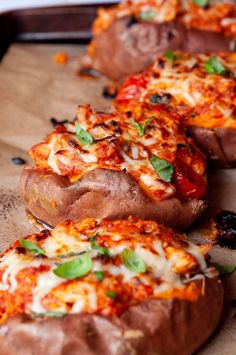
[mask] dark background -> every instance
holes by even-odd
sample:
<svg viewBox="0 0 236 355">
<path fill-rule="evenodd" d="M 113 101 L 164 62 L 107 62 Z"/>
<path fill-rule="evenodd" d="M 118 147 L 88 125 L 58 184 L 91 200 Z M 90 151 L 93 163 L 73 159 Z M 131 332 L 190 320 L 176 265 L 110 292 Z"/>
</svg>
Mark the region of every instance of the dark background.
<svg viewBox="0 0 236 355">
<path fill-rule="evenodd" d="M 96 14 L 98 7 L 103 6 L 103 5 L 92 5 L 88 6 L 81 6 L 61 7 L 43 8 L 14 11 L 0 15 L 0 58 L 2 58 L 8 47 L 11 43 L 16 42 L 41 43 L 88 43 L 91 38 L 91 26 Z M 112 5 L 105 5 L 107 7 Z"/>
</svg>

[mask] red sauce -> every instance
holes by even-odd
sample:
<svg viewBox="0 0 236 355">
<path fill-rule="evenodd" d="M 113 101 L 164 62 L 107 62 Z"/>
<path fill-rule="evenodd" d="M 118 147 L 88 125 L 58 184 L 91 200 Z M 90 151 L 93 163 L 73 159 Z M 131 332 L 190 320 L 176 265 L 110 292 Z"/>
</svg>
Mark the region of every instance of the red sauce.
<svg viewBox="0 0 236 355">
<path fill-rule="evenodd" d="M 206 185 L 203 179 L 198 175 L 194 172 L 192 168 L 179 159 L 176 159 L 175 164 L 174 182 L 178 192 L 185 198 L 195 199 L 200 199 L 204 197 L 206 193 Z"/>
</svg>

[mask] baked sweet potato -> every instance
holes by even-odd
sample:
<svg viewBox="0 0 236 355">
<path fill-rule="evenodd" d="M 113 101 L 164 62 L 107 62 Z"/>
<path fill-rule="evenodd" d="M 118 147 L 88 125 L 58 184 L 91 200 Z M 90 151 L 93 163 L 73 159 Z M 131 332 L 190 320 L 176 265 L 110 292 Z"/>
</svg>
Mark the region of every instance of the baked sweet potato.
<svg viewBox="0 0 236 355">
<path fill-rule="evenodd" d="M 155 202 L 141 190 L 138 184 L 127 173 L 103 169 L 99 169 L 87 173 L 80 179 L 72 184 L 69 179 L 58 175 L 50 171 L 42 171 L 26 165 L 21 178 L 21 191 L 22 197 L 28 209 L 32 214 L 53 227 L 67 219 L 77 221 L 87 217 L 107 218 L 112 219 L 126 218 L 131 215 L 146 219 L 151 218 L 167 226 L 177 229 L 182 229 L 187 227 L 193 223 L 200 217 L 207 207 L 206 201 L 197 199 L 185 200 L 181 200 L 176 197 L 172 197 L 165 200 Z"/>
<path fill-rule="evenodd" d="M 146 22 L 141 23 L 133 21 L 131 17 L 124 17 L 115 21 L 110 27 L 94 37 L 90 51 L 92 52 L 91 61 L 91 66 L 115 81 L 121 81 L 130 75 L 143 71 L 156 60 L 156 56 L 166 51 L 173 51 L 180 50 L 195 53 L 199 52 L 220 51 L 226 51 L 230 50 L 232 40 L 221 34 L 193 29 L 186 29 L 186 27 L 177 21 L 166 22 L 161 24 L 157 24 Z"/>
<path fill-rule="evenodd" d="M 154 62 L 156 56 L 162 52 L 180 50 L 194 53 L 216 51 L 234 51 L 236 35 L 235 27 L 236 17 L 236 6 L 229 1 L 226 3 L 210 3 L 206 8 L 198 6 L 191 1 L 184 1 L 168 0 L 161 2 L 151 2 L 147 0 L 146 1 L 124 2 L 106 10 L 102 9 L 99 11 L 98 16 L 94 23 L 93 28 L 94 37 L 89 48 L 89 53 L 92 67 L 108 76 L 115 81 L 119 81 L 130 75 L 137 73 L 145 69 Z"/>
<path fill-rule="evenodd" d="M 152 218 L 163 224 L 176 228 L 185 228 L 195 221 L 206 208 L 205 158 L 186 135 L 178 122 L 178 117 L 161 107 L 138 104 L 132 116 L 116 113 L 111 114 L 93 113 L 89 107 L 80 107 L 78 113 L 78 120 L 66 127 L 60 126 L 41 143 L 36 145 L 31 149 L 30 154 L 35 161 L 36 167 L 26 167 L 23 172 L 21 180 L 21 195 L 29 211 L 38 218 L 53 226 L 67 219 L 78 220 L 88 217 L 111 218 L 109 219 L 126 218 L 131 215 L 143 218 Z M 82 125 L 88 129 L 83 133 L 89 135 L 92 143 L 86 146 L 75 132 Z"/>
<path fill-rule="evenodd" d="M 191 135 L 198 146 L 206 155 L 211 164 L 215 167 L 222 168 L 232 168 L 236 167 L 236 128 L 225 127 L 207 128 L 194 126 L 190 126 L 188 129 Z"/>
<path fill-rule="evenodd" d="M 104 355 L 125 355 L 130 354 L 145 355 L 151 355 L 157 352 L 160 355 L 190 355 L 205 342 L 212 333 L 219 321 L 222 304 L 222 286 L 218 280 L 206 279 L 205 294 L 194 303 L 181 300 L 157 300 L 153 299 L 144 301 L 141 305 L 135 306 L 128 310 L 119 318 L 115 317 L 109 318 L 96 315 L 70 315 L 58 320 L 58 318 L 36 321 L 25 315 L 12 318 L 0 327 L 0 343 L 2 355 L 46 355 L 78 355 Z"/>
<path fill-rule="evenodd" d="M 172 109 L 177 111 L 182 117 L 182 124 L 186 127 L 198 146 L 206 155 L 210 163 L 216 167 L 227 168 L 236 167 L 236 101 L 235 97 L 236 83 L 236 57 L 234 53 L 203 54 L 191 55 L 181 52 L 169 52 L 168 54 L 157 57 L 153 65 L 148 69 L 142 73 L 130 77 L 121 86 L 117 96 L 115 104 L 116 108 L 122 111 L 133 110 L 138 101 L 156 104 L 169 105 Z"/>
<path fill-rule="evenodd" d="M 206 265 L 204 247 L 189 243 L 184 235 L 178 234 L 151 221 L 143 221 L 131 218 L 126 221 L 111 221 L 88 219 L 76 224 L 67 222 L 51 231 L 44 231 L 16 242 L 0 257 L 0 298 L 1 302 L 0 315 L 0 339 L 1 355 L 64 355 L 68 354 L 73 355 L 125 355 L 130 354 L 191 355 L 213 332 L 219 320 L 222 308 L 223 290 L 215 269 Z"/>
</svg>

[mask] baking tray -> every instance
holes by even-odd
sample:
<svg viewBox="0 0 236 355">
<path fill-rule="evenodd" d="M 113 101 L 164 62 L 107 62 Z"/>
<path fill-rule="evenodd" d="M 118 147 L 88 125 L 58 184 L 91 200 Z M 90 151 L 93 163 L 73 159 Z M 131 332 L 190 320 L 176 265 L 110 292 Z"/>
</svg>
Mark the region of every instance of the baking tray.
<svg viewBox="0 0 236 355">
<path fill-rule="evenodd" d="M 100 6 L 108 7 L 117 2 L 110 1 L 110 3 L 96 5 L 68 6 L 57 7 L 35 8 L 12 11 L 10 11 L 0 14 L 0 58 L 2 57 L 11 43 L 16 42 L 38 42 L 78 43 L 87 43 L 91 38 L 91 26 L 93 21 Z"/>
<path fill-rule="evenodd" d="M 39 40 L 39 36 L 35 36 L 36 33 L 44 33 L 45 29 L 43 25 L 44 21 L 32 24 L 29 13 L 40 10 L 31 10 L 16 15 L 12 14 L 6 14 L 3 23 L 0 19 L 1 28 L 7 25 L 7 18 L 14 22 L 18 17 L 21 30 L 17 32 L 12 30 L 11 41 L 6 41 L 8 49 L 2 60 L 0 67 L 0 122 L 1 126 L 0 135 L 0 245 L 1 250 L 7 246 L 13 241 L 35 230 L 28 222 L 23 204 L 20 199 L 18 187 L 22 166 L 13 164 L 11 158 L 20 157 L 29 162 L 27 151 L 33 144 L 40 141 L 52 128 L 50 121 L 52 117 L 62 120 L 75 118 L 77 104 L 89 103 L 97 110 L 109 110 L 112 102 L 103 97 L 102 92 L 108 81 L 103 77 L 91 79 L 78 75 L 81 57 L 86 50 L 86 46 L 82 44 L 74 44 L 88 41 L 89 37 L 81 35 L 71 38 L 71 31 L 67 32 L 67 27 L 63 27 L 63 42 L 69 42 L 69 44 L 42 43 L 42 42 L 61 41 L 58 34 L 61 28 L 59 23 L 51 28 L 50 37 L 46 31 L 45 36 Z M 225 303 L 223 315 L 218 329 L 198 353 L 202 355 L 231 355 L 236 354 L 236 309 L 230 306 L 232 299 L 236 299 L 236 272 L 223 279 L 225 290 Z M 211 170 L 208 175 L 209 183 L 209 200 L 211 207 L 219 207 L 236 212 L 236 170 Z M 213 261 L 224 264 L 232 264 L 236 262 L 236 251 L 215 247 L 211 254 Z M 64 65 L 56 64 L 52 57 L 57 53 L 62 51 L 66 52 L 69 57 L 68 63 Z M 202 239 L 201 231 L 196 227 L 189 231 L 189 236 L 196 241 Z M 91 20 L 87 20 L 84 33 L 89 33 L 88 25 L 94 17 L 96 11 L 94 7 L 91 16 Z M 38 43 L 14 43 L 14 41 L 25 41 L 30 42 L 35 41 Z M 65 9 L 68 16 L 73 16 L 71 9 Z M 35 15 L 44 18 L 49 14 L 43 11 L 44 15 Z M 81 34 L 81 26 L 76 31 Z M 59 12 L 63 18 L 62 7 Z M 24 16 L 29 20 L 23 21 Z M 35 26 L 33 31 L 31 26 Z"/>
</svg>

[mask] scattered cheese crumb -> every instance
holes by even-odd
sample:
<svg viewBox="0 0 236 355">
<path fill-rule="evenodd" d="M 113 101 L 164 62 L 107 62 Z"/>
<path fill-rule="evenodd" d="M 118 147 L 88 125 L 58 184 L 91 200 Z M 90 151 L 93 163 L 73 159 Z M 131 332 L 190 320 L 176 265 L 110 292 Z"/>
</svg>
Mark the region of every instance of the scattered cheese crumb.
<svg viewBox="0 0 236 355">
<path fill-rule="evenodd" d="M 53 60 L 58 64 L 62 64 L 63 65 L 67 63 L 69 59 L 69 57 L 67 53 L 63 52 L 59 52 L 53 56 Z"/>
</svg>

